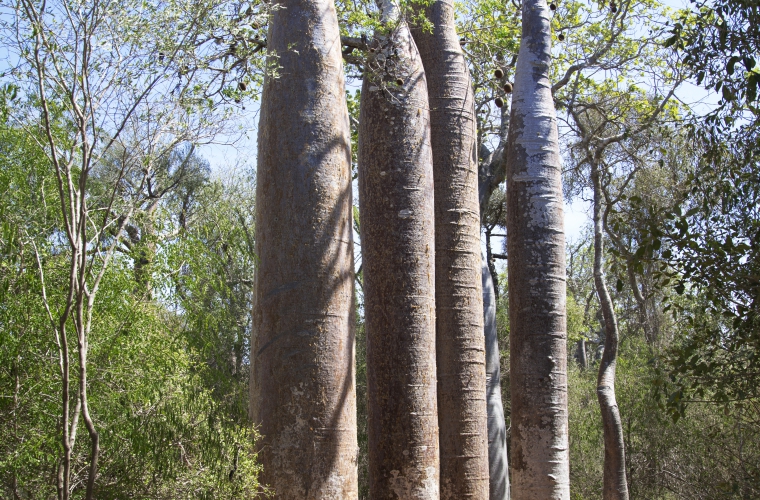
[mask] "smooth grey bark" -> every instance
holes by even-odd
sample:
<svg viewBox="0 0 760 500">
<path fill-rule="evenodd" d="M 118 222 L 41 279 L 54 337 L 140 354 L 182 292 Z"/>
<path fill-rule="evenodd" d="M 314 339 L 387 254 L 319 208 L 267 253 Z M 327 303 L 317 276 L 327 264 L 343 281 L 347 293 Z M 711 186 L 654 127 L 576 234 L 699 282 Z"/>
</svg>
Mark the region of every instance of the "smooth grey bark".
<svg viewBox="0 0 760 500">
<path fill-rule="evenodd" d="M 496 327 L 496 304 L 498 297 L 494 283 L 494 272 L 490 264 L 490 255 L 485 255 L 481 268 L 484 309 L 484 334 L 486 345 L 486 359 L 489 465 L 489 500 L 506 500 L 510 498 L 508 452 L 506 438 L 507 432 L 501 393 L 501 376 L 498 339 Z M 479 183 L 479 200 L 481 221 L 493 193 L 501 182 L 506 179 L 506 169 L 505 146 L 507 135 L 509 116 L 503 112 L 500 146 L 492 153 L 482 144 L 480 148 Z M 498 436 L 504 436 L 503 440 Z"/>
<path fill-rule="evenodd" d="M 580 368 L 584 370 L 588 368 L 588 359 L 586 349 L 586 343 L 585 338 L 581 338 L 577 343 L 576 350 L 576 358 Z"/>
<path fill-rule="evenodd" d="M 489 500 L 509 500 L 510 494 L 508 467 L 507 434 L 501 392 L 500 350 L 499 352 L 496 318 L 496 300 L 491 273 L 484 257 L 482 257 L 481 271 L 484 309 L 484 326 L 486 353 L 486 379 L 488 422 L 489 489 Z"/>
<path fill-rule="evenodd" d="M 367 342 L 369 486 L 371 499 L 437 500 L 439 496 L 439 468 L 435 330 L 435 261 L 433 161 L 430 143 L 430 124 L 428 98 L 425 76 L 417 48 L 405 22 L 396 22 L 393 6 L 387 1 L 383 6 L 385 28 L 378 29 L 371 42 L 362 89 L 359 138 L 359 190 L 362 231 L 362 254 Z"/>
<path fill-rule="evenodd" d="M 616 400 L 614 387 L 619 334 L 613 303 L 606 285 L 604 270 L 604 251 L 603 206 L 603 199 L 599 163 L 591 161 L 591 176 L 593 187 L 594 261 L 593 270 L 595 286 L 601 307 L 605 332 L 604 349 L 599 369 L 597 385 L 597 395 L 601 411 L 604 433 L 604 463 L 603 496 L 604 500 L 625 500 L 629 499 L 625 467 L 625 447 L 621 417 Z"/>
<path fill-rule="evenodd" d="M 483 301 L 480 271 L 481 258 L 480 253 L 477 140 L 472 83 L 456 30 L 453 0 L 435 0 L 424 9 L 425 16 L 433 25 L 431 32 L 417 28 L 412 31 L 425 71 L 429 105 L 435 193 L 435 248 L 436 348 L 438 413 L 440 458 L 440 494 L 442 499 L 486 498 L 489 486 L 485 346 L 483 331 Z"/>
<path fill-rule="evenodd" d="M 515 500 L 570 500 L 567 395 L 566 320 L 566 277 L 561 165 L 556 115 L 549 78 L 551 57 L 551 13 L 545 0 L 525 0 L 522 9 L 522 41 L 517 61 L 507 151 L 507 229 L 510 329 L 511 435 L 511 495 Z"/>
<path fill-rule="evenodd" d="M 267 75 L 264 83 L 258 141 L 256 252 L 260 262 L 255 276 L 254 321 L 251 355 L 252 416 L 262 435 L 258 447 L 263 467 L 261 481 L 272 488 L 278 499 L 354 499 L 358 497 L 354 343 L 352 208 L 350 134 L 337 15 L 332 0 L 279 0 L 273 9 L 268 36 L 269 62 L 278 64 L 277 76 Z"/>
</svg>

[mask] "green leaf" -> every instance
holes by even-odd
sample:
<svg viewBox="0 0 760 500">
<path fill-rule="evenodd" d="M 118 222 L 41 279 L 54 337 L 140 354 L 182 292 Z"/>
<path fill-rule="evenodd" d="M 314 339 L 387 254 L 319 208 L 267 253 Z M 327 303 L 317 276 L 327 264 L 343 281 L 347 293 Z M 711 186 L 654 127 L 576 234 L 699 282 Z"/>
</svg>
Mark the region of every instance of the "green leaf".
<svg viewBox="0 0 760 500">
<path fill-rule="evenodd" d="M 698 213 L 701 209 L 701 208 L 697 206 L 698 207 L 694 207 L 688 210 L 684 216 L 686 217 L 690 217 Z"/>
<path fill-rule="evenodd" d="M 729 60 L 726 66 L 726 68 L 728 75 L 733 75 L 733 74 L 735 70 L 735 65 L 740 61 L 740 57 L 736 56 L 732 56 Z"/>
<path fill-rule="evenodd" d="M 751 72 L 748 77 L 747 81 L 746 90 L 746 101 L 749 103 L 754 102 L 757 98 L 757 89 L 760 82 L 760 74 L 753 72 Z"/>
<path fill-rule="evenodd" d="M 736 96 L 727 86 L 723 85 L 722 90 L 722 97 L 725 101 L 730 102 L 736 100 Z"/>
<path fill-rule="evenodd" d="M 663 47 L 666 48 L 670 47 L 675 44 L 678 40 L 679 39 L 679 35 L 678 34 L 674 34 L 663 43 Z"/>
</svg>

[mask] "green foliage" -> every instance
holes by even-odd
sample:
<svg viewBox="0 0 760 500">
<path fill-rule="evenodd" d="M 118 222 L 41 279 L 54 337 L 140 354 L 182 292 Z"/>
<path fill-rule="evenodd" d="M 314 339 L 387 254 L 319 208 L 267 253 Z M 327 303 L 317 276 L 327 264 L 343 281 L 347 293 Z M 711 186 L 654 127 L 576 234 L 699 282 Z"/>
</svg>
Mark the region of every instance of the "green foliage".
<svg viewBox="0 0 760 500">
<path fill-rule="evenodd" d="M 97 493 L 102 498 L 132 498 L 137 495 L 153 498 L 250 498 L 259 490 L 256 481 L 258 470 L 252 448 L 254 430 L 230 411 L 228 402 L 221 398 L 207 379 L 212 368 L 200 360 L 198 349 L 189 342 L 190 334 L 182 327 L 183 319 L 152 303 L 124 303 L 124 286 L 133 285 L 129 267 L 113 272 L 113 282 L 104 283 L 101 312 L 93 327 L 100 335 L 94 337 L 91 352 L 92 374 L 90 378 L 91 403 L 101 432 L 103 449 Z"/>
<path fill-rule="evenodd" d="M 93 496 L 105 498 L 241 498 L 259 493 L 252 430 L 246 420 L 247 368 L 247 297 L 244 282 L 252 273 L 252 236 L 240 236 L 252 216 L 220 208 L 215 219 L 206 214 L 206 224 L 229 233 L 233 251 L 209 243 L 184 256 L 183 266 L 212 282 L 201 270 L 215 271 L 213 278 L 238 277 L 238 285 L 223 281 L 198 291 L 185 284 L 182 305 L 167 297 L 175 272 L 167 268 L 175 248 L 188 239 L 171 238 L 174 225 L 189 230 L 189 208 L 197 208 L 200 189 L 208 184 L 208 165 L 193 154 L 196 142 L 209 140 L 229 123 L 236 102 L 253 91 L 245 86 L 263 75 L 258 32 L 270 10 L 266 3 L 129 1 L 112 4 L 72 1 L 37 2 L 0 2 L 0 40 L 7 56 L 7 70 L 2 75 L 2 134 L 13 138 L 0 156 L 3 225 L 0 281 L 3 285 L 1 365 L 11 367 L 1 373 L 0 421 L 14 439 L 0 439 L 20 451 L 0 466 L 2 496 L 46 498 L 72 480 L 63 497 L 81 497 L 88 477 L 94 480 Z M 252 208 L 252 194 L 242 206 L 242 191 L 217 185 L 223 195 L 202 200 L 207 210 L 225 196 L 237 196 L 225 206 Z M 94 472 L 88 444 L 100 440 L 99 471 Z M 63 445 L 73 447 L 71 474 L 56 469 L 68 463 Z"/>
<path fill-rule="evenodd" d="M 53 235 L 58 222 L 55 205 L 49 206 L 45 194 L 53 189 L 54 178 L 40 151 L 36 149 L 34 138 L 11 126 L 3 119 L 0 130 L 0 430 L 0 493 L 12 483 L 21 470 L 32 491 L 45 489 L 46 477 L 31 471 L 54 466 L 55 460 L 51 455 L 58 447 L 55 434 L 48 431 L 55 426 L 57 398 L 26 397 L 30 390 L 44 394 L 43 389 L 55 384 L 57 358 L 51 350 L 52 339 L 38 333 L 49 329 L 48 319 L 41 313 L 39 302 L 31 299 L 40 294 L 33 244 L 48 247 L 52 241 L 44 241 Z M 59 262 L 51 254 L 47 265 L 56 266 Z"/>
<path fill-rule="evenodd" d="M 355 89 L 353 93 L 348 90 L 346 92 L 347 104 L 351 126 L 351 143 L 352 165 L 352 180 L 356 180 L 358 177 L 358 130 L 361 94 L 361 89 Z M 358 206 L 356 212 L 358 215 Z"/>
<path fill-rule="evenodd" d="M 684 334 L 670 352 L 670 376 L 675 386 L 671 388 L 679 394 L 680 408 L 691 399 L 714 399 L 720 402 L 758 398 L 760 338 L 758 331 L 757 301 L 759 268 L 755 249 L 760 231 L 760 215 L 757 211 L 760 190 L 757 178 L 756 132 L 737 143 L 711 146 L 692 172 L 684 181 L 682 193 L 673 203 L 656 211 L 647 205 L 651 215 L 641 258 L 659 253 L 654 248 L 662 248 L 659 275 L 661 286 L 673 286 L 673 292 L 668 305 L 684 329 Z M 703 144 L 696 140 L 697 148 Z"/>
<path fill-rule="evenodd" d="M 503 284 L 503 290 L 497 302 L 496 319 L 497 335 L 500 354 L 500 364 L 502 400 L 507 429 L 509 429 L 511 424 L 511 403 L 510 370 L 510 349 L 508 303 L 508 292 L 506 271 L 499 276 L 499 282 Z"/>
<path fill-rule="evenodd" d="M 573 295 L 569 294 L 568 293 L 566 306 L 567 316 L 567 332 L 568 344 L 571 345 L 586 337 L 587 331 L 585 319 L 584 308 L 580 303 L 578 303 Z"/>
<path fill-rule="evenodd" d="M 250 174 L 227 172 L 225 179 L 208 182 L 195 193 L 194 205 L 186 215 L 185 227 L 176 227 L 179 233 L 175 240 L 167 242 L 164 280 L 165 300 L 182 312 L 184 335 L 195 353 L 195 362 L 204 368 L 198 374 L 224 409 L 224 413 L 238 425 L 243 425 L 247 420 L 248 388 L 248 357 L 252 324 L 251 307 L 253 288 L 252 278 L 256 263 L 254 249 L 254 191 Z"/>
<path fill-rule="evenodd" d="M 692 2 L 693 6 L 680 12 L 679 21 L 674 24 L 670 36 L 663 45 L 673 47 L 684 54 L 683 63 L 692 69 L 696 83 L 720 93 L 721 105 L 712 113 L 715 119 L 725 112 L 734 113 L 745 106 L 757 117 L 757 102 L 760 85 L 760 70 L 756 58 L 760 49 L 760 12 L 757 1 L 752 0 L 717 0 L 709 2 Z"/>
<path fill-rule="evenodd" d="M 621 1 L 617 13 L 601 3 L 560 2 L 552 19 L 555 93 L 567 155 L 566 195 L 582 197 L 588 186 L 589 143 L 619 136 L 604 152 L 609 247 L 606 270 L 621 328 L 616 397 L 622 413 L 631 498 L 756 498 L 760 496 L 759 321 L 756 308 L 760 279 L 757 257 L 758 216 L 757 51 L 757 6 L 751 2 L 720 0 L 683 13 L 674 28 L 664 28 L 669 12 L 653 0 Z M 99 214 L 115 188 L 114 221 L 136 199 L 137 210 L 104 277 L 94 311 L 89 350 L 89 405 L 102 440 L 97 498 L 251 498 L 259 492 L 253 430 L 247 422 L 251 281 L 254 270 L 254 192 L 249 174 L 225 172 L 225 178 L 209 179 L 208 169 L 191 144 L 212 135 L 243 99 L 256 99 L 264 74 L 265 31 L 270 8 L 267 2 L 121 2 L 102 24 L 111 34 L 93 47 L 93 82 L 125 98 L 149 88 L 148 105 L 140 105 L 116 144 L 108 143 L 121 116 L 94 113 L 100 121 L 85 133 L 98 152 L 86 196 Z M 14 67 L 0 77 L 0 479 L 1 497 L 44 498 L 54 496 L 54 477 L 61 452 L 59 360 L 50 321 L 41 303 L 43 275 L 54 315 L 64 302 L 69 258 L 48 148 L 38 130 L 39 104 L 36 76 L 29 72 L 34 28 L 23 22 L 21 43 L 13 39 L 13 15 L 0 22 Z M 596 364 L 603 336 L 590 266 L 590 244 L 571 245 L 568 261 L 567 331 L 569 355 L 578 339 L 587 338 L 591 368 L 583 372 L 570 360 L 569 380 L 572 498 L 596 498 L 601 490 L 603 453 L 601 419 L 596 398 Z M 476 99 L 479 143 L 493 148 L 505 140 L 510 108 L 494 106 L 495 97 L 509 98 L 502 85 L 511 82 L 520 42 L 520 6 L 504 0 L 476 0 L 456 4 L 461 44 L 470 64 Z M 723 96 L 720 109 L 682 134 L 683 108 L 665 100 L 671 87 L 687 73 Z M 48 95 L 56 146 L 74 164 L 71 180 L 79 181 L 81 155 L 70 103 L 59 91 Z M 356 360 L 360 498 L 367 498 L 366 340 L 358 313 Z M 343 34 L 366 39 L 383 26 L 374 1 L 337 3 Z M 509 324 L 506 288 L 496 308 L 505 414 L 509 420 Z M 70 54 L 64 15 L 45 17 L 49 54 Z M 81 428 L 74 450 L 74 497 L 82 497 L 88 459 L 87 434 Z M 484 212 L 484 224 L 492 229 L 505 226 L 504 193 L 496 190 Z M 366 56 L 356 49 L 344 49 L 350 78 L 360 76 Z M 401 2 L 404 18 L 427 30 L 420 3 Z M 356 146 L 360 91 L 346 92 Z M 146 129 L 161 126 L 173 136 L 151 143 Z M 113 231 L 97 241 L 105 245 L 116 241 Z M 64 69 L 63 80 L 77 83 L 77 76 Z M 594 132 L 581 140 L 578 123 Z M 633 297 L 635 289 L 644 297 L 645 308 Z M 642 132 L 654 115 L 658 126 Z M 354 227 L 359 234 L 359 213 L 354 211 Z M 268 71 L 277 74 L 275 53 Z M 86 2 L 66 3 L 86 10 Z M 674 316 L 661 313 L 666 302 Z M 686 68 L 673 53 L 685 55 Z"/>
<path fill-rule="evenodd" d="M 167 300 L 146 301 L 135 281 L 134 261 L 128 253 L 118 254 L 102 279 L 89 342 L 89 403 L 101 443 L 100 469 L 95 491 L 97 498 L 250 498 L 259 494 L 258 466 L 253 448 L 255 432 L 247 421 L 247 340 L 251 332 L 246 323 L 236 324 L 241 308 L 248 315 L 246 296 L 238 294 L 238 303 L 193 296 L 178 307 Z M 41 300 L 43 275 L 52 310 L 60 309 L 66 288 L 69 250 L 60 236 L 60 205 L 50 197 L 56 182 L 53 170 L 33 135 L 4 123 L 0 125 L 0 310 L 0 491 L 1 497 L 44 498 L 55 496 L 55 476 L 60 454 L 60 368 L 52 327 Z M 199 288 L 205 276 L 222 276 L 221 270 L 251 276 L 253 251 L 248 231 L 253 208 L 250 184 L 240 179 L 240 185 L 207 183 L 195 200 L 192 235 L 180 240 L 159 240 L 158 259 L 152 270 L 158 289 L 177 296 L 168 286 L 170 256 L 181 252 L 186 268 L 194 270 Z M 81 497 L 89 454 L 85 432 L 80 429 L 74 449 L 74 497 Z M 241 339 L 237 378 L 214 363 L 231 344 L 218 341 L 233 338 L 232 329 Z M 185 251 L 185 241 L 214 232 L 234 249 L 233 260 L 218 254 L 222 241 L 208 247 L 195 243 L 194 252 Z M 217 305 L 205 312 L 216 321 L 201 325 L 199 310 L 205 301 Z M 156 227 L 170 233 L 171 228 L 160 222 Z M 71 383 L 72 389 L 79 383 L 75 375 Z"/>
<path fill-rule="evenodd" d="M 658 363 L 652 359 L 652 350 L 640 338 L 628 337 L 621 345 L 616 384 L 617 401 L 621 410 L 626 451 L 626 466 L 631 498 L 652 499 L 703 499 L 756 498 L 759 492 L 758 455 L 760 436 L 757 426 L 752 423 L 759 415 L 757 406 L 733 407 L 725 413 L 720 405 L 692 405 L 682 419 L 674 422 L 659 404 L 657 385 L 659 378 Z M 571 498 L 582 499 L 597 497 L 602 488 L 603 447 L 601 417 L 596 399 L 596 369 L 583 371 L 571 363 L 569 371 L 569 389 Z"/>
<path fill-rule="evenodd" d="M 672 290 L 666 307 L 681 326 L 681 334 L 668 351 L 660 389 L 673 418 L 683 418 L 690 403 L 701 401 L 716 402 L 728 408 L 732 402 L 755 402 L 759 399 L 760 338 L 757 319 L 758 269 L 756 248 L 759 228 L 757 207 L 760 136 L 758 132 L 757 89 L 758 12 L 756 2 L 718 0 L 710 3 L 695 3 L 693 8 L 682 11 L 666 44 L 681 54 L 696 83 L 720 93 L 720 103 L 704 116 L 696 116 L 687 124 L 683 148 L 691 151 L 683 177 L 676 180 L 675 196 L 668 204 L 654 204 L 647 200 L 633 200 L 647 225 L 638 259 L 657 264 L 660 287 Z"/>
<path fill-rule="evenodd" d="M 366 331 L 362 320 L 357 314 L 356 347 L 355 355 L 356 363 L 357 432 L 358 446 L 358 472 L 359 500 L 367 500 L 369 496 L 368 457 L 368 404 L 366 350 L 367 344 Z"/>
</svg>

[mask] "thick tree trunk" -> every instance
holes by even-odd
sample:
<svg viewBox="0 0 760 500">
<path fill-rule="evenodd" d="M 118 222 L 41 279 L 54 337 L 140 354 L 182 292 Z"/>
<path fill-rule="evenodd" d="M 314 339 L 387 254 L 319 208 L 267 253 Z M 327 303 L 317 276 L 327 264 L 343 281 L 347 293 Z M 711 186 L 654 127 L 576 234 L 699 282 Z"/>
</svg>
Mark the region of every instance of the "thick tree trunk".
<svg viewBox="0 0 760 500">
<path fill-rule="evenodd" d="M 256 277 L 252 353 L 252 414 L 263 435 L 259 447 L 263 468 L 262 481 L 274 489 L 276 499 L 348 499 L 357 498 L 357 450 L 354 372 L 353 252 L 351 221 L 350 127 L 345 97 L 340 39 L 336 12 L 332 0 L 280 0 L 271 17 L 268 40 L 271 61 L 279 65 L 276 78 L 268 74 L 264 82 L 258 143 L 256 252 L 260 260 Z"/>
<path fill-rule="evenodd" d="M 561 168 L 556 117 L 549 78 L 551 29 L 549 8 L 544 0 L 525 0 L 523 4 L 522 41 L 517 61 L 507 153 L 508 267 L 509 286 L 511 385 L 511 473 L 512 499 L 569 499 L 569 468 L 566 354 L 566 274 Z"/>
<path fill-rule="evenodd" d="M 439 466 L 435 344 L 434 192 L 427 87 L 421 60 L 407 25 L 401 21 L 388 33 L 378 32 L 373 38 L 362 89 L 359 138 L 359 191 L 362 222 L 362 250 L 367 341 L 369 476 L 370 497 L 374 499 L 435 500 L 439 498 Z M 383 7 L 385 22 L 395 19 L 395 9 L 387 2 Z"/>
<path fill-rule="evenodd" d="M 594 281 L 604 320 L 605 336 L 604 350 L 600 364 L 597 385 L 597 395 L 600 406 L 604 431 L 604 477 L 603 496 L 604 500 L 625 500 L 629 499 L 625 469 L 625 449 L 622 423 L 618 406 L 616 402 L 614 385 L 619 336 L 617 322 L 612 301 L 607 288 L 604 273 L 604 239 L 602 219 L 602 189 L 598 162 L 593 162 L 591 174 L 594 192 L 593 218 L 594 226 L 594 263 L 593 267 Z"/>
<path fill-rule="evenodd" d="M 491 273 L 484 257 L 482 258 L 481 271 L 484 308 L 484 324 L 486 355 L 486 382 L 488 423 L 489 487 L 489 500 L 508 500 L 510 496 L 508 469 L 508 457 L 505 419 L 501 393 L 500 350 L 499 352 L 496 318 L 496 300 Z"/>
<path fill-rule="evenodd" d="M 438 386 L 438 413 L 440 452 L 440 493 L 442 499 L 486 498 L 488 493 L 488 453 L 485 350 L 483 331 L 483 303 L 480 270 L 480 257 L 478 178 L 473 90 L 466 61 L 462 52 L 454 21 L 454 5 L 452 0 L 436 0 L 426 8 L 426 17 L 433 25 L 432 33 L 416 28 L 413 33 L 425 71 L 430 109 L 430 120 L 435 192 L 435 254 L 436 346 Z"/>
</svg>

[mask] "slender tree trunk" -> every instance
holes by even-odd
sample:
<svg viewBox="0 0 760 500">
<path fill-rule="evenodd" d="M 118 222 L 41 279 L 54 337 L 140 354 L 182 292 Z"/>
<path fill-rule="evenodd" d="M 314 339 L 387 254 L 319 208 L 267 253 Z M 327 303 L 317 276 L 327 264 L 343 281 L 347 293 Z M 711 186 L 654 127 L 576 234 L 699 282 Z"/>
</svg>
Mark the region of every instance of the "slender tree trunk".
<svg viewBox="0 0 760 500">
<path fill-rule="evenodd" d="M 438 414 L 440 453 L 440 493 L 442 499 L 486 498 L 488 493 L 488 452 L 485 349 L 483 331 L 483 303 L 480 269 L 480 227 L 474 98 L 469 72 L 455 28 L 453 0 L 436 0 L 426 8 L 426 17 L 433 25 L 432 33 L 416 28 L 413 33 L 425 71 L 430 109 L 430 120 L 435 192 L 435 251 L 436 347 L 438 387 Z"/>
<path fill-rule="evenodd" d="M 495 265 L 495 260 L 493 256 L 491 241 L 493 226 L 485 225 L 485 246 L 486 250 L 485 257 L 485 263 L 491 275 L 491 284 L 494 294 L 494 301 L 498 302 L 500 294 L 498 275 Z"/>
<path fill-rule="evenodd" d="M 633 267 L 632 258 L 627 262 L 629 282 L 630 286 L 639 309 L 640 320 L 646 341 L 651 345 L 657 341 L 657 334 L 655 326 L 650 319 L 650 316 L 647 303 L 647 299 L 639 288 L 638 282 Z"/>
<path fill-rule="evenodd" d="M 486 355 L 486 380 L 488 423 L 489 485 L 489 500 L 508 500 L 510 496 L 508 469 L 508 456 L 505 419 L 501 391 L 500 350 L 499 352 L 496 318 L 496 298 L 490 270 L 483 257 L 481 271 L 484 308 L 484 324 Z"/>
<path fill-rule="evenodd" d="M 511 445 L 512 497 L 517 500 L 533 499 L 569 499 L 569 467 L 566 354 L 566 273 L 561 168 L 556 117 L 549 78 L 551 47 L 550 11 L 545 0 L 524 0 L 523 5 L 522 41 L 517 62 L 507 151 L 508 277 L 509 281 L 511 416 L 512 432 Z"/>
<path fill-rule="evenodd" d="M 93 500 L 95 493 L 95 482 L 97 478 L 98 462 L 100 450 L 99 445 L 99 434 L 91 417 L 89 411 L 87 387 L 87 362 L 88 344 L 87 339 L 90 333 L 83 331 L 85 326 L 81 323 L 78 346 L 79 362 L 79 390 L 81 405 L 81 414 L 84 420 L 91 442 L 91 451 L 87 485 L 86 486 L 86 500 Z"/>
<path fill-rule="evenodd" d="M 21 386 L 19 371 L 21 363 L 21 356 L 17 354 L 17 355 L 11 366 L 11 373 L 14 380 L 13 403 L 13 409 L 12 413 L 13 423 L 13 440 L 18 448 L 22 441 L 19 438 L 18 425 L 20 404 L 19 403 L 19 398 Z M 20 500 L 20 496 L 18 490 L 18 484 L 17 469 L 14 467 L 13 471 L 12 484 L 11 486 L 14 500 Z"/>
<path fill-rule="evenodd" d="M 510 499 L 508 452 L 506 438 L 507 432 L 501 395 L 500 354 L 496 324 L 496 306 L 498 299 L 498 289 L 493 279 L 494 271 L 491 267 L 490 229 L 486 225 L 486 245 L 487 253 L 482 262 L 482 280 L 484 311 L 484 334 L 486 346 L 486 360 L 489 463 L 489 499 L 494 500 L 506 500 Z M 503 148 L 499 148 L 498 154 L 484 154 L 484 159 L 479 168 L 479 199 L 481 220 L 493 192 L 504 179 L 506 174 Z M 502 144 L 508 135 L 503 130 Z M 503 122 L 508 122 L 509 117 L 502 116 Z M 494 155 L 499 157 L 494 161 Z"/>
<path fill-rule="evenodd" d="M 367 336 L 369 476 L 370 497 L 374 499 L 435 500 L 439 498 L 439 465 L 437 401 L 436 396 L 434 199 L 433 170 L 426 80 L 417 48 L 405 23 L 393 23 L 397 18 L 396 8 L 387 1 L 382 7 L 385 26 L 395 25 L 390 32 L 381 29 L 374 36 L 363 82 L 359 139 L 359 191 L 362 222 L 362 250 L 365 302 L 365 325 Z"/>
<path fill-rule="evenodd" d="M 72 246 L 72 250 L 78 261 L 76 265 L 77 273 L 76 287 L 73 296 L 72 318 L 77 336 L 78 384 L 78 404 L 72 424 L 71 448 L 73 448 L 78 416 L 82 415 L 91 443 L 91 452 L 85 496 L 86 500 L 94 499 L 99 457 L 99 434 L 89 412 L 87 357 L 89 348 L 89 339 L 91 331 L 92 312 L 94 303 L 94 295 L 97 290 L 97 284 L 93 284 L 91 291 L 87 285 L 87 261 L 86 244 L 87 240 L 86 225 L 88 211 L 84 194 L 85 189 L 81 188 L 78 203 L 78 211 L 76 231 L 77 238 Z M 86 175 L 82 173 L 81 185 L 86 186 Z"/>
<path fill-rule="evenodd" d="M 579 365 L 582 370 L 588 369 L 588 361 L 586 349 L 586 343 L 585 338 L 581 338 L 577 343 L 576 350 L 576 358 Z"/>
<path fill-rule="evenodd" d="M 352 199 L 350 161 L 350 128 L 346 103 L 339 28 L 332 0 L 279 0 L 273 9 L 268 36 L 269 62 L 278 65 L 277 76 L 266 75 L 263 91 L 258 143 L 256 250 L 260 262 L 255 276 L 254 321 L 252 348 L 252 413 L 262 435 L 259 447 L 263 468 L 261 481 L 273 489 L 278 499 L 351 499 L 357 497 L 357 450 L 354 366 L 353 249 L 351 225 Z"/>
<path fill-rule="evenodd" d="M 75 418 L 73 424 L 71 423 L 70 406 L 70 358 L 67 329 L 67 324 L 70 308 L 73 301 L 73 293 L 75 284 L 76 266 L 72 264 L 70 271 L 68 292 L 66 306 L 59 319 L 58 326 L 60 337 L 56 334 L 56 340 L 58 344 L 61 375 L 61 398 L 62 436 L 63 451 L 59 468 L 58 481 L 57 487 L 59 499 L 68 500 L 70 496 L 71 461 L 77 426 L 77 420 L 78 412 L 75 411 Z M 76 254 L 76 250 L 72 248 L 72 252 Z M 72 256 L 72 261 L 77 257 Z"/>
<path fill-rule="evenodd" d="M 605 336 L 604 350 L 600 364 L 597 385 L 597 395 L 600 406 L 604 431 L 604 475 L 603 498 L 607 500 L 625 500 L 629 499 L 625 470 L 625 449 L 621 417 L 616 401 L 614 385 L 619 336 L 617 322 L 612 301 L 607 288 L 604 272 L 604 239 L 602 215 L 602 204 L 603 200 L 599 167 L 598 162 L 593 162 L 591 175 L 594 193 L 593 217 L 594 229 L 594 262 L 593 267 L 594 281 L 604 320 Z"/>
</svg>

